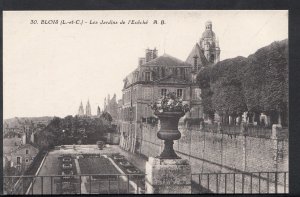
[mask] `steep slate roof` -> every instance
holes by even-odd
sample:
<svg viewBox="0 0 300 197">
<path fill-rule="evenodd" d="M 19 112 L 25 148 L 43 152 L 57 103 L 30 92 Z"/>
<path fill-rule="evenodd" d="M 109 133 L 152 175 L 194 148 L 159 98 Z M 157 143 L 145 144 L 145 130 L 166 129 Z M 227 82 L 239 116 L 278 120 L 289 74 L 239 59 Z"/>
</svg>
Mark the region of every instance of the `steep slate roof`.
<svg viewBox="0 0 300 197">
<path fill-rule="evenodd" d="M 25 148 L 32 147 L 36 149 L 37 151 L 38 149 L 38 148 L 32 144 L 26 143 L 28 144 L 24 144 L 20 146 L 16 149 L 11 152 L 16 152 L 20 150 Z"/>
<path fill-rule="evenodd" d="M 129 86 L 133 83 L 133 73 L 139 71 L 141 67 L 161 66 L 172 67 L 192 67 L 192 65 L 188 63 L 174 57 L 167 54 L 165 54 L 163 55 L 158 57 L 140 66 L 133 71 L 129 74 L 126 77 L 123 81 L 124 81 L 124 85 L 123 88 L 125 88 Z"/>
<path fill-rule="evenodd" d="M 200 66 L 205 66 L 209 64 L 208 60 L 206 58 L 202 52 L 198 43 L 196 43 L 189 55 L 187 59 L 186 58 L 186 62 L 191 64 L 193 65 L 194 60 L 194 56 L 197 55 L 198 57 L 198 64 L 202 65 Z"/>
<path fill-rule="evenodd" d="M 123 80 L 124 84 L 123 88 L 125 88 L 132 84 L 133 82 L 133 76 L 134 72 L 136 72 L 137 69 L 135 69 L 135 70 L 126 76 L 127 77 Z"/>
<path fill-rule="evenodd" d="M 191 67 L 191 65 L 189 63 L 185 62 L 167 54 L 165 54 L 163 55 L 158 57 L 142 65 L 143 66 L 166 66 L 183 67 Z"/>
</svg>

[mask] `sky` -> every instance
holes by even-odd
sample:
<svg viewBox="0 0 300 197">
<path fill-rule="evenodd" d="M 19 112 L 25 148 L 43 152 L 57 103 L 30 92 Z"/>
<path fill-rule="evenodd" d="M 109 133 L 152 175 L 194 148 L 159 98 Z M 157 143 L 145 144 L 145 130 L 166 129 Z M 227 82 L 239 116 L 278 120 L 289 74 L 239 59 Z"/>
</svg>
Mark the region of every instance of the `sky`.
<svg viewBox="0 0 300 197">
<path fill-rule="evenodd" d="M 137 67 L 139 57 L 144 57 L 145 49 L 157 47 L 159 55 L 168 54 L 184 61 L 194 46 L 199 40 L 205 28 L 205 21 L 212 20 L 213 30 L 218 38 L 221 50 L 220 59 L 222 60 L 239 56 L 247 57 L 258 49 L 275 41 L 279 41 L 288 38 L 288 11 L 241 11 L 237 10 L 231 11 L 200 11 L 114 11 L 3 11 L 3 118 L 22 117 L 55 116 L 63 117 L 77 114 L 81 100 L 84 106 L 89 99 L 92 110 L 92 114 L 96 114 L 96 109 L 98 105 L 103 109 L 104 99 L 109 93 L 111 98 L 115 92 L 118 100 L 122 96 L 123 78 Z M 84 24 L 41 24 L 41 20 L 77 21 Z M 126 24 L 89 24 L 102 21 L 115 21 L 119 22 L 123 20 Z M 128 24 L 128 20 L 141 20 L 148 21 L 148 24 Z M 158 24 L 153 24 L 154 20 L 158 20 Z M 164 24 L 160 24 L 163 19 Z"/>
</svg>

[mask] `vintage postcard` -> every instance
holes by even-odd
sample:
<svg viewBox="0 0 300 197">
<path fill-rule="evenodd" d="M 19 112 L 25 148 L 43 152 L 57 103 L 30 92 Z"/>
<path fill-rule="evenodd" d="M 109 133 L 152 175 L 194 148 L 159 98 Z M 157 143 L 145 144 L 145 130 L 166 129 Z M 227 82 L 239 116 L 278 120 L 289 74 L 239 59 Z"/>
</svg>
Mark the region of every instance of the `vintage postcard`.
<svg viewBox="0 0 300 197">
<path fill-rule="evenodd" d="M 259 194 L 289 193 L 289 149 L 288 55 L 288 10 L 105 10 L 100 11 L 3 11 L 3 188 L 4 194 L 160 194 Z"/>
</svg>

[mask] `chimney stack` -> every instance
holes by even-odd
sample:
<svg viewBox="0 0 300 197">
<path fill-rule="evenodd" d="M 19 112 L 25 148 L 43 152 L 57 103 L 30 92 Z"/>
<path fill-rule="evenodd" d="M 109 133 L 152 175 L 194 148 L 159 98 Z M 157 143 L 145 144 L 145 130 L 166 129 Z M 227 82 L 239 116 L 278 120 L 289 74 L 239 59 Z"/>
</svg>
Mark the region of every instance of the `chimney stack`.
<svg viewBox="0 0 300 197">
<path fill-rule="evenodd" d="M 143 57 L 139 58 L 138 62 L 139 61 L 138 65 L 140 66 L 144 64 L 145 63 L 145 59 L 146 58 Z"/>
<path fill-rule="evenodd" d="M 157 53 L 158 53 L 157 49 L 155 48 L 152 50 L 148 48 L 147 50 L 146 48 L 146 58 L 145 56 L 146 62 L 148 62 L 156 58 L 157 57 Z"/>
</svg>

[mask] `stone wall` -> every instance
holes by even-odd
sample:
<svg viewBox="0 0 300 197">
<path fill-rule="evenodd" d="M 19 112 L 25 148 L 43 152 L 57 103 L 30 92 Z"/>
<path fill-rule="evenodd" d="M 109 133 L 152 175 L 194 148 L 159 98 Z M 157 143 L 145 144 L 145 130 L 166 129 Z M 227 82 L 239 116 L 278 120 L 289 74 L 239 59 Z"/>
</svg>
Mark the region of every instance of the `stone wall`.
<svg viewBox="0 0 300 197">
<path fill-rule="evenodd" d="M 284 140 L 269 139 L 252 137 L 239 135 L 232 135 L 199 131 L 192 130 L 188 131 L 184 126 L 179 129 L 183 135 L 179 141 L 174 141 L 174 148 L 177 152 L 179 156 L 185 159 L 189 159 L 192 166 L 192 173 L 245 171 L 248 172 L 276 171 L 288 171 L 288 141 Z M 139 130 L 141 138 L 137 138 L 138 142 L 138 146 L 135 147 L 135 153 L 142 154 L 148 157 L 152 156 L 153 157 L 159 155 L 163 145 L 163 141 L 156 138 L 158 127 L 153 127 L 147 124 L 142 124 Z"/>
</svg>

